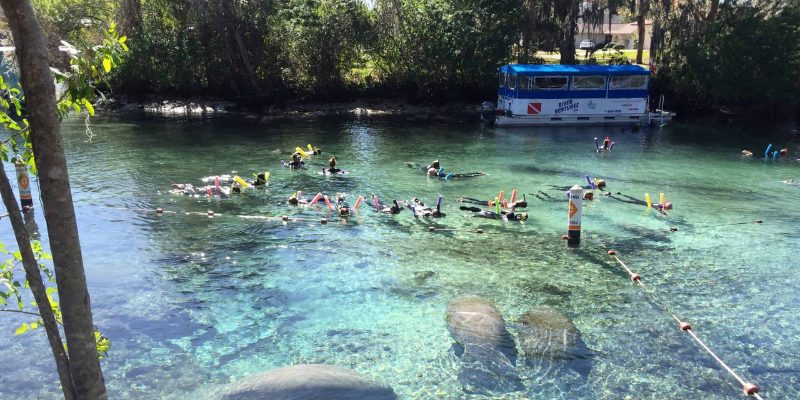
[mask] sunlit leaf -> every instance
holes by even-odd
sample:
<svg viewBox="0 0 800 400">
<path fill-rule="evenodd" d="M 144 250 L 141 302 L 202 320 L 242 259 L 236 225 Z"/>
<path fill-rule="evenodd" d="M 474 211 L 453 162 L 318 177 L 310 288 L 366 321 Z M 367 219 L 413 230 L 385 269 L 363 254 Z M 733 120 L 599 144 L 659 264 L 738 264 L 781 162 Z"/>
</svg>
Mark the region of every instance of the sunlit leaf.
<svg viewBox="0 0 800 400">
<path fill-rule="evenodd" d="M 15 335 L 20 335 L 24 333 L 29 330 L 29 327 L 27 323 L 23 323 L 15 332 Z"/>
<path fill-rule="evenodd" d="M 91 117 L 95 115 L 95 111 L 94 108 L 90 102 L 85 98 L 83 98 L 82 101 L 84 106 L 89 113 Z"/>
<path fill-rule="evenodd" d="M 110 72 L 112 66 L 112 62 L 111 58 L 107 57 L 103 59 L 102 64 L 106 73 Z"/>
</svg>

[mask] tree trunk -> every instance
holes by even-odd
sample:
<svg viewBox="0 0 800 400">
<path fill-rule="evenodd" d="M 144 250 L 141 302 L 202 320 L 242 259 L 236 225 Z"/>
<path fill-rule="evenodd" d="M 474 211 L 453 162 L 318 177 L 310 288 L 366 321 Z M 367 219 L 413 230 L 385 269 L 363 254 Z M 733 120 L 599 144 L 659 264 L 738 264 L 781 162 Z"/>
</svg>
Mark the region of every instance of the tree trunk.
<svg viewBox="0 0 800 400">
<path fill-rule="evenodd" d="M 13 34 L 20 71 L 20 80 L 26 95 L 31 132 L 30 137 L 39 175 L 42 199 L 56 277 L 71 370 L 76 393 L 78 399 L 106 399 L 107 394 L 97 351 L 88 290 L 84 270 L 76 220 L 73 206 L 66 161 L 60 130 L 60 123 L 57 112 L 54 82 L 49 67 L 46 49 L 40 26 L 29 0 L 0 0 Z"/>
<path fill-rule="evenodd" d="M 64 348 L 56 319 L 49 302 L 44 284 L 42 280 L 37 261 L 31 247 L 29 234 L 26 229 L 12 189 L 2 164 L 0 162 L 0 195 L 7 211 L 22 258 L 22 262 L 30 288 L 36 302 L 56 364 L 57 370 L 65 399 L 70 400 L 75 399 L 75 392 L 70 369 L 70 363 Z"/>
<path fill-rule="evenodd" d="M 710 8 L 709 13 L 706 19 L 707 22 L 711 22 L 715 20 L 718 14 L 719 0 L 711 0 L 710 3 Z"/>
<path fill-rule="evenodd" d="M 646 30 L 645 23 L 645 16 L 647 11 L 648 5 L 647 0 L 639 0 L 638 13 L 636 18 L 638 30 L 638 40 L 637 47 L 636 64 L 643 64 L 643 49 L 645 41 L 645 34 Z"/>
<path fill-rule="evenodd" d="M 578 2 L 574 0 L 563 1 L 562 5 L 567 6 L 562 11 L 562 27 L 560 45 L 560 64 L 576 64 L 575 50 L 575 36 L 577 23 L 578 7 Z"/>
<path fill-rule="evenodd" d="M 141 4 L 141 0 L 121 0 L 118 12 L 118 19 L 120 22 L 120 32 L 125 35 L 131 36 L 140 33 L 142 21 Z"/>
</svg>

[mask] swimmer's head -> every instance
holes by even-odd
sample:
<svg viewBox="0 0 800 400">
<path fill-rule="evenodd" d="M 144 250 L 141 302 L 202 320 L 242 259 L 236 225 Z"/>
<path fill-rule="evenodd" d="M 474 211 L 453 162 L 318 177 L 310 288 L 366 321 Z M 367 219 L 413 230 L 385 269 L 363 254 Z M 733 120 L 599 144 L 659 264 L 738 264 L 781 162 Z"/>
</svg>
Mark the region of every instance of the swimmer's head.
<svg viewBox="0 0 800 400">
<path fill-rule="evenodd" d="M 431 163 L 431 167 L 437 169 L 437 171 L 440 167 L 440 163 L 438 159 L 436 159 Z"/>
<path fill-rule="evenodd" d="M 593 200 L 593 192 L 586 192 L 584 195 L 584 200 Z"/>
<path fill-rule="evenodd" d="M 349 208 L 347 207 L 343 207 L 339 208 L 339 213 L 342 217 L 343 216 L 349 215 Z"/>
<path fill-rule="evenodd" d="M 300 159 L 300 153 L 296 152 L 292 154 L 292 157 L 293 161 L 299 161 Z"/>
<path fill-rule="evenodd" d="M 779 154 L 782 156 L 784 156 L 788 154 L 788 148 L 783 148 L 779 150 Z"/>
<path fill-rule="evenodd" d="M 606 187 L 606 182 L 602 179 L 597 179 L 596 182 L 596 186 L 600 189 L 602 189 Z"/>
<path fill-rule="evenodd" d="M 517 214 L 517 219 L 520 221 L 524 221 L 528 219 L 528 214 L 526 213 L 521 213 Z"/>
<path fill-rule="evenodd" d="M 314 149 L 313 154 L 318 155 L 322 154 L 322 152 L 321 148 L 317 147 L 314 147 Z"/>
<path fill-rule="evenodd" d="M 329 160 L 329 167 L 331 168 L 335 168 L 336 166 L 336 158 L 332 156 Z"/>
</svg>

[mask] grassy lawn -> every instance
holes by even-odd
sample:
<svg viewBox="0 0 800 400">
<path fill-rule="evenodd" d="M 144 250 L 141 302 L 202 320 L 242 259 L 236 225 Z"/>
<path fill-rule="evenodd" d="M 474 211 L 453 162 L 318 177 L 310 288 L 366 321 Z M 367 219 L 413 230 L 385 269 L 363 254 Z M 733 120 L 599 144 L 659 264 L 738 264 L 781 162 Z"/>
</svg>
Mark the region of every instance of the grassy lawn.
<svg viewBox="0 0 800 400">
<path fill-rule="evenodd" d="M 556 52 L 551 53 L 545 52 L 537 52 L 536 56 L 544 59 L 546 63 L 558 63 L 560 60 L 560 53 Z M 599 63 L 603 64 L 607 62 L 610 56 L 613 51 L 606 51 L 598 50 L 593 54 Z M 622 50 L 622 53 L 633 62 L 636 57 L 636 49 L 631 50 Z M 649 65 L 649 50 L 643 50 L 643 65 Z M 585 51 L 579 49 L 576 53 L 576 58 L 579 62 L 584 60 Z"/>
</svg>

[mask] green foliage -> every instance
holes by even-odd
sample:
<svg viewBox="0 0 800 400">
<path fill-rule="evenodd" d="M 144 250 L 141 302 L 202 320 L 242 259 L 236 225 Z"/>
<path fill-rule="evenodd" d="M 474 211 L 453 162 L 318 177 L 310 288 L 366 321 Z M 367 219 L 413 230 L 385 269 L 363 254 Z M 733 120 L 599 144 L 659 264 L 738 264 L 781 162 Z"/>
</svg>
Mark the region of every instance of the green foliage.
<svg viewBox="0 0 800 400">
<path fill-rule="evenodd" d="M 37 313 L 26 311 L 23 290 L 29 288 L 29 284 L 27 280 L 20 278 L 25 275 L 21 267 L 22 257 L 19 251 L 12 252 L 6 249 L 5 243 L 0 242 L 0 256 L 6 258 L 0 265 L 0 312 L 11 312 L 15 310 L 32 316 Z M 43 262 L 52 260 L 51 255 L 43 250 L 39 241 L 32 241 L 31 246 L 35 257 L 38 262 L 39 271 L 50 285 L 55 285 L 55 278 L 50 268 Z M 63 321 L 58 299 L 56 295 L 57 290 L 55 286 L 46 286 L 46 294 L 49 302 L 49 306 L 54 314 L 56 323 L 60 325 Z M 107 356 L 110 346 L 110 340 L 101 333 L 99 329 L 95 328 L 95 336 L 97 344 L 98 355 L 101 359 Z M 42 326 L 44 322 L 40 317 L 35 320 L 23 323 L 14 330 L 15 335 L 20 335 L 30 331 L 36 330 Z M 16 303 L 16 308 L 6 308 L 10 300 Z M 33 300 L 30 305 L 35 308 L 41 307 Z"/>
<path fill-rule="evenodd" d="M 797 95 L 800 91 L 800 40 L 800 1 L 795 0 L 788 2 L 778 13 L 768 14 L 767 8 L 731 3 L 721 3 L 718 18 L 704 25 L 691 24 L 680 18 L 670 20 L 670 29 L 677 34 L 668 41 L 658 71 L 658 76 L 665 86 L 674 90 L 673 96 L 687 99 L 686 108 L 698 110 L 713 110 L 724 108 L 738 111 L 743 115 L 774 115 L 789 114 L 800 109 L 800 99 Z"/>
<path fill-rule="evenodd" d="M 52 68 L 56 83 L 65 87 L 64 93 L 58 98 L 57 107 L 61 119 L 73 111 L 80 112 L 85 111 L 89 117 L 94 116 L 95 110 L 92 103 L 98 95 L 103 97 L 102 86 L 107 84 L 111 70 L 121 62 L 124 53 L 128 51 L 126 37 L 118 35 L 114 22 L 102 31 L 103 36 L 102 43 L 88 48 L 77 49 L 65 41 L 61 41 L 69 50 L 69 69 L 62 71 Z M 26 118 L 24 106 L 25 99 L 21 87 L 6 84 L 0 74 L 0 124 L 10 133 L 9 137 L 0 143 L 0 160 L 25 163 L 35 175 L 36 170 L 30 138 L 30 127 Z M 8 257 L 0 265 L 0 306 L 7 306 L 9 301 L 16 302 L 16 312 L 36 315 L 25 310 L 22 290 L 29 288 L 28 281 L 17 277 L 24 275 L 20 270 L 22 259 L 20 251 L 9 252 L 4 244 L 0 242 L 0 254 Z M 55 314 L 56 324 L 62 324 L 62 317 L 58 300 L 54 296 L 56 288 L 51 286 L 46 289 L 49 306 Z M 43 322 L 40 318 L 35 321 L 23 323 L 14 331 L 18 335 L 38 329 Z M 96 330 L 95 334 L 97 341 L 99 357 L 104 357 L 107 353 L 110 341 Z M 39 242 L 35 241 L 30 244 L 37 261 L 51 260 L 51 256 L 43 250 Z M 48 282 L 55 284 L 54 276 L 48 265 L 38 262 L 39 270 L 46 277 Z M 41 1 L 40 3 L 60 10 L 60 6 L 54 2 Z M 14 309 L 0 308 L 0 311 L 13 311 Z M 31 302 L 32 307 L 41 307 L 35 302 Z"/>
</svg>

